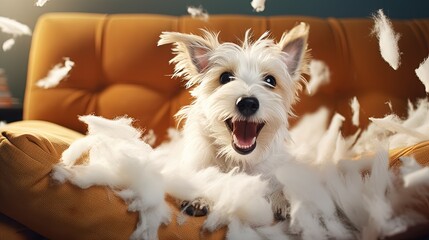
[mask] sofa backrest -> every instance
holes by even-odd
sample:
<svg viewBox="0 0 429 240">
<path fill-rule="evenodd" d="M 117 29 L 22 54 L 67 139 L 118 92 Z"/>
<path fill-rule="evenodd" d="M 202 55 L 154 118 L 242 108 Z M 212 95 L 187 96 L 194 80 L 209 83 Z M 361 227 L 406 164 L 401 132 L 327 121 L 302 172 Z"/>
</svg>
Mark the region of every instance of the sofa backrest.
<svg viewBox="0 0 429 240">
<path fill-rule="evenodd" d="M 426 96 L 424 87 L 413 72 L 428 55 L 429 43 L 429 19 L 393 21 L 394 29 L 401 34 L 399 45 L 401 52 L 401 64 L 398 70 L 393 70 L 381 57 L 376 36 L 370 33 L 374 23 L 372 19 L 327 19 L 299 16 L 278 16 L 270 17 L 227 15 L 214 15 L 206 22 L 186 16 L 181 17 L 145 14 L 125 14 L 111 15 L 76 13 L 50 13 L 41 17 L 36 26 L 32 41 L 24 106 L 24 119 L 46 120 L 82 132 L 86 132 L 86 127 L 78 121 L 77 116 L 91 113 L 109 118 L 125 115 L 135 118 L 137 126 L 147 129 L 153 129 L 162 141 L 166 128 L 176 126 L 174 115 L 181 107 L 191 102 L 191 98 L 180 79 L 171 79 L 173 68 L 168 61 L 173 57 L 170 46 L 156 47 L 161 31 L 175 31 L 198 34 L 202 28 L 220 33 L 220 40 L 237 42 L 244 37 L 244 33 L 249 27 L 257 38 L 268 29 L 277 40 L 284 31 L 290 29 L 299 22 L 307 22 L 310 26 L 309 46 L 314 59 L 321 60 L 328 65 L 331 75 L 331 83 L 322 87 L 313 97 L 302 93 L 300 101 L 294 108 L 298 116 L 316 110 L 321 104 L 350 118 L 351 110 L 348 103 L 356 95 L 361 105 L 361 114 L 360 121 L 364 127 L 368 122 L 367 117 L 381 117 L 391 111 L 385 102 L 391 101 L 394 111 L 403 116 L 406 114 L 407 101 Z M 53 66 L 62 61 L 63 57 L 69 57 L 75 64 L 68 77 L 56 87 L 48 89 L 39 88 L 34 84 L 40 79 L 44 77 Z M 343 127 L 344 133 L 349 134 L 357 129 L 347 120 Z"/>
</svg>

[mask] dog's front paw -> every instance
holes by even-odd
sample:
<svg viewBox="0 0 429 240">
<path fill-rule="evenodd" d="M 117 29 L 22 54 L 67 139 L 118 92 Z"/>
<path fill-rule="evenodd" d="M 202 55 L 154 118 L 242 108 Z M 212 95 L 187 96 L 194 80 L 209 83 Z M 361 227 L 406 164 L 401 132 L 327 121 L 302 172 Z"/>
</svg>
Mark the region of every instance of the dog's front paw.
<svg viewBox="0 0 429 240">
<path fill-rule="evenodd" d="M 181 210 L 185 212 L 187 215 L 197 217 L 205 216 L 210 212 L 210 208 L 211 204 L 210 203 L 207 199 L 200 197 L 190 201 L 185 200 L 181 202 Z"/>
<path fill-rule="evenodd" d="M 275 220 L 279 221 L 283 221 L 289 219 L 290 217 L 289 212 L 290 214 L 290 205 L 286 198 L 284 196 L 282 192 L 283 191 L 277 191 L 273 193 L 272 193 L 269 198 L 272 205 L 272 208 L 274 215 Z"/>
</svg>

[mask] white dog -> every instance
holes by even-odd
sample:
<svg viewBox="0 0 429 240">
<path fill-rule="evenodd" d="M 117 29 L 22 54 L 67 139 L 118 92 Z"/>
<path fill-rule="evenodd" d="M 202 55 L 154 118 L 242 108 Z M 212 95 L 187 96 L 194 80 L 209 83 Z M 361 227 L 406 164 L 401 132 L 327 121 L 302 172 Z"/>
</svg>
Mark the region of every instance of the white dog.
<svg viewBox="0 0 429 240">
<path fill-rule="evenodd" d="M 177 115 L 186 120 L 183 131 L 184 147 L 180 157 L 181 163 L 190 168 L 197 170 L 216 165 L 222 171 L 227 172 L 235 168 L 252 175 L 260 175 L 265 179 L 269 180 L 272 190 L 268 197 L 272 203 L 276 217 L 281 219 L 287 216 L 287 203 L 282 193 L 282 189 L 275 179 L 274 170 L 291 157 L 286 153 L 285 142 L 289 137 L 288 130 L 288 116 L 292 114 L 291 107 L 296 100 L 298 90 L 301 86 L 301 76 L 307 64 L 307 40 L 309 29 L 308 25 L 301 23 L 282 36 L 279 42 L 270 39 L 267 32 L 253 43 L 248 30 L 241 46 L 230 42 L 220 43 L 216 34 L 204 31 L 204 37 L 174 32 L 164 32 L 160 37 L 159 45 L 174 43 L 173 53 L 178 54 L 171 60 L 175 65 L 175 76 L 184 77 L 187 81 L 187 87 L 192 89 L 191 93 L 195 100 L 192 104 L 181 110 Z M 182 205 L 190 215 L 199 216 L 207 214 L 211 205 L 203 199 L 199 198 L 190 202 L 184 201 Z"/>
</svg>

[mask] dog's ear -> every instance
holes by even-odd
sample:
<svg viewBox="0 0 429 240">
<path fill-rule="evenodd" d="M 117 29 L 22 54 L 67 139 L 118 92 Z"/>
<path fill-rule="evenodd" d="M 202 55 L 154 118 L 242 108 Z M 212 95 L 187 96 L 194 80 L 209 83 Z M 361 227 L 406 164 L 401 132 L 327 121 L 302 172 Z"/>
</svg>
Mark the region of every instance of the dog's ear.
<svg viewBox="0 0 429 240">
<path fill-rule="evenodd" d="M 307 42 L 309 31 L 309 26 L 304 23 L 300 23 L 288 32 L 283 34 L 278 44 L 284 53 L 284 61 L 293 80 L 299 78 L 304 69 L 307 65 L 307 56 L 306 58 L 307 50 Z"/>
<path fill-rule="evenodd" d="M 158 42 L 158 46 L 168 44 L 174 44 L 173 52 L 177 55 L 170 61 L 176 64 L 175 69 L 175 75 L 187 77 L 189 81 L 195 75 L 203 72 L 207 69 L 209 62 L 210 54 L 213 50 L 213 49 L 219 45 L 217 35 L 206 31 L 204 31 L 205 35 L 202 37 L 190 34 L 186 34 L 175 32 L 164 32 L 160 35 L 160 39 Z"/>
</svg>

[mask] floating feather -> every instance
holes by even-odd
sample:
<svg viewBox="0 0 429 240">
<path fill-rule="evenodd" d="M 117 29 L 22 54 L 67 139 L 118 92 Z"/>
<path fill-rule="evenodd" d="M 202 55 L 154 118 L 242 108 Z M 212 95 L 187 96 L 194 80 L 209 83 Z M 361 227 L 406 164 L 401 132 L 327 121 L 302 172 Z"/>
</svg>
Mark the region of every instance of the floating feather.
<svg viewBox="0 0 429 240">
<path fill-rule="evenodd" d="M 202 6 L 197 7 L 191 6 L 190 5 L 187 9 L 188 14 L 189 14 L 193 17 L 191 18 L 196 18 L 204 21 L 208 21 L 209 17 L 209 15 L 205 9 L 204 10 Z"/>
<path fill-rule="evenodd" d="M 380 52 L 383 58 L 393 69 L 397 70 L 400 64 L 400 54 L 398 44 L 400 38 L 399 34 L 394 32 L 392 23 L 383 13 L 381 8 L 374 17 L 374 21 L 375 23 L 373 28 L 373 32 L 378 37 L 379 43 Z"/>
<path fill-rule="evenodd" d="M 2 46 L 3 51 L 5 51 L 10 50 L 15 43 L 15 38 L 22 35 L 29 35 L 33 34 L 29 27 L 15 20 L 9 18 L 3 17 L 0 16 L 0 28 L 2 32 L 12 35 L 12 38 L 9 39 L 4 42 Z"/>
<path fill-rule="evenodd" d="M 355 97 L 351 100 L 350 104 L 352 111 L 352 121 L 353 125 L 358 126 L 359 126 L 359 121 L 360 105 L 357 99 L 357 97 Z"/>
<path fill-rule="evenodd" d="M 3 17 L 0 16 L 0 28 L 2 31 L 2 32 L 13 35 L 14 37 L 22 35 L 30 35 L 33 33 L 32 32 L 28 26 L 21 23 L 15 20 L 9 18 Z"/>
<path fill-rule="evenodd" d="M 49 0 L 37 0 L 37 3 L 36 1 L 35 6 L 41 7 L 45 5 Z"/>
<path fill-rule="evenodd" d="M 330 82 L 330 74 L 328 66 L 322 61 L 318 60 L 311 60 L 309 67 L 310 75 L 310 79 L 306 87 L 307 89 L 307 94 L 309 95 L 313 95 L 316 93 L 320 86 L 327 84 Z"/>
<path fill-rule="evenodd" d="M 3 43 L 2 47 L 3 51 L 7 51 L 11 49 L 15 43 L 15 39 L 13 38 L 11 38 L 7 40 Z"/>
<path fill-rule="evenodd" d="M 45 78 L 39 80 L 36 84 L 38 87 L 47 89 L 48 88 L 56 87 L 69 73 L 69 72 L 75 64 L 75 63 L 68 58 L 64 58 L 64 64 L 58 64 L 53 67 Z"/>
<path fill-rule="evenodd" d="M 265 10 L 265 0 L 252 0 L 251 5 L 256 12 L 261 12 Z"/>
</svg>

